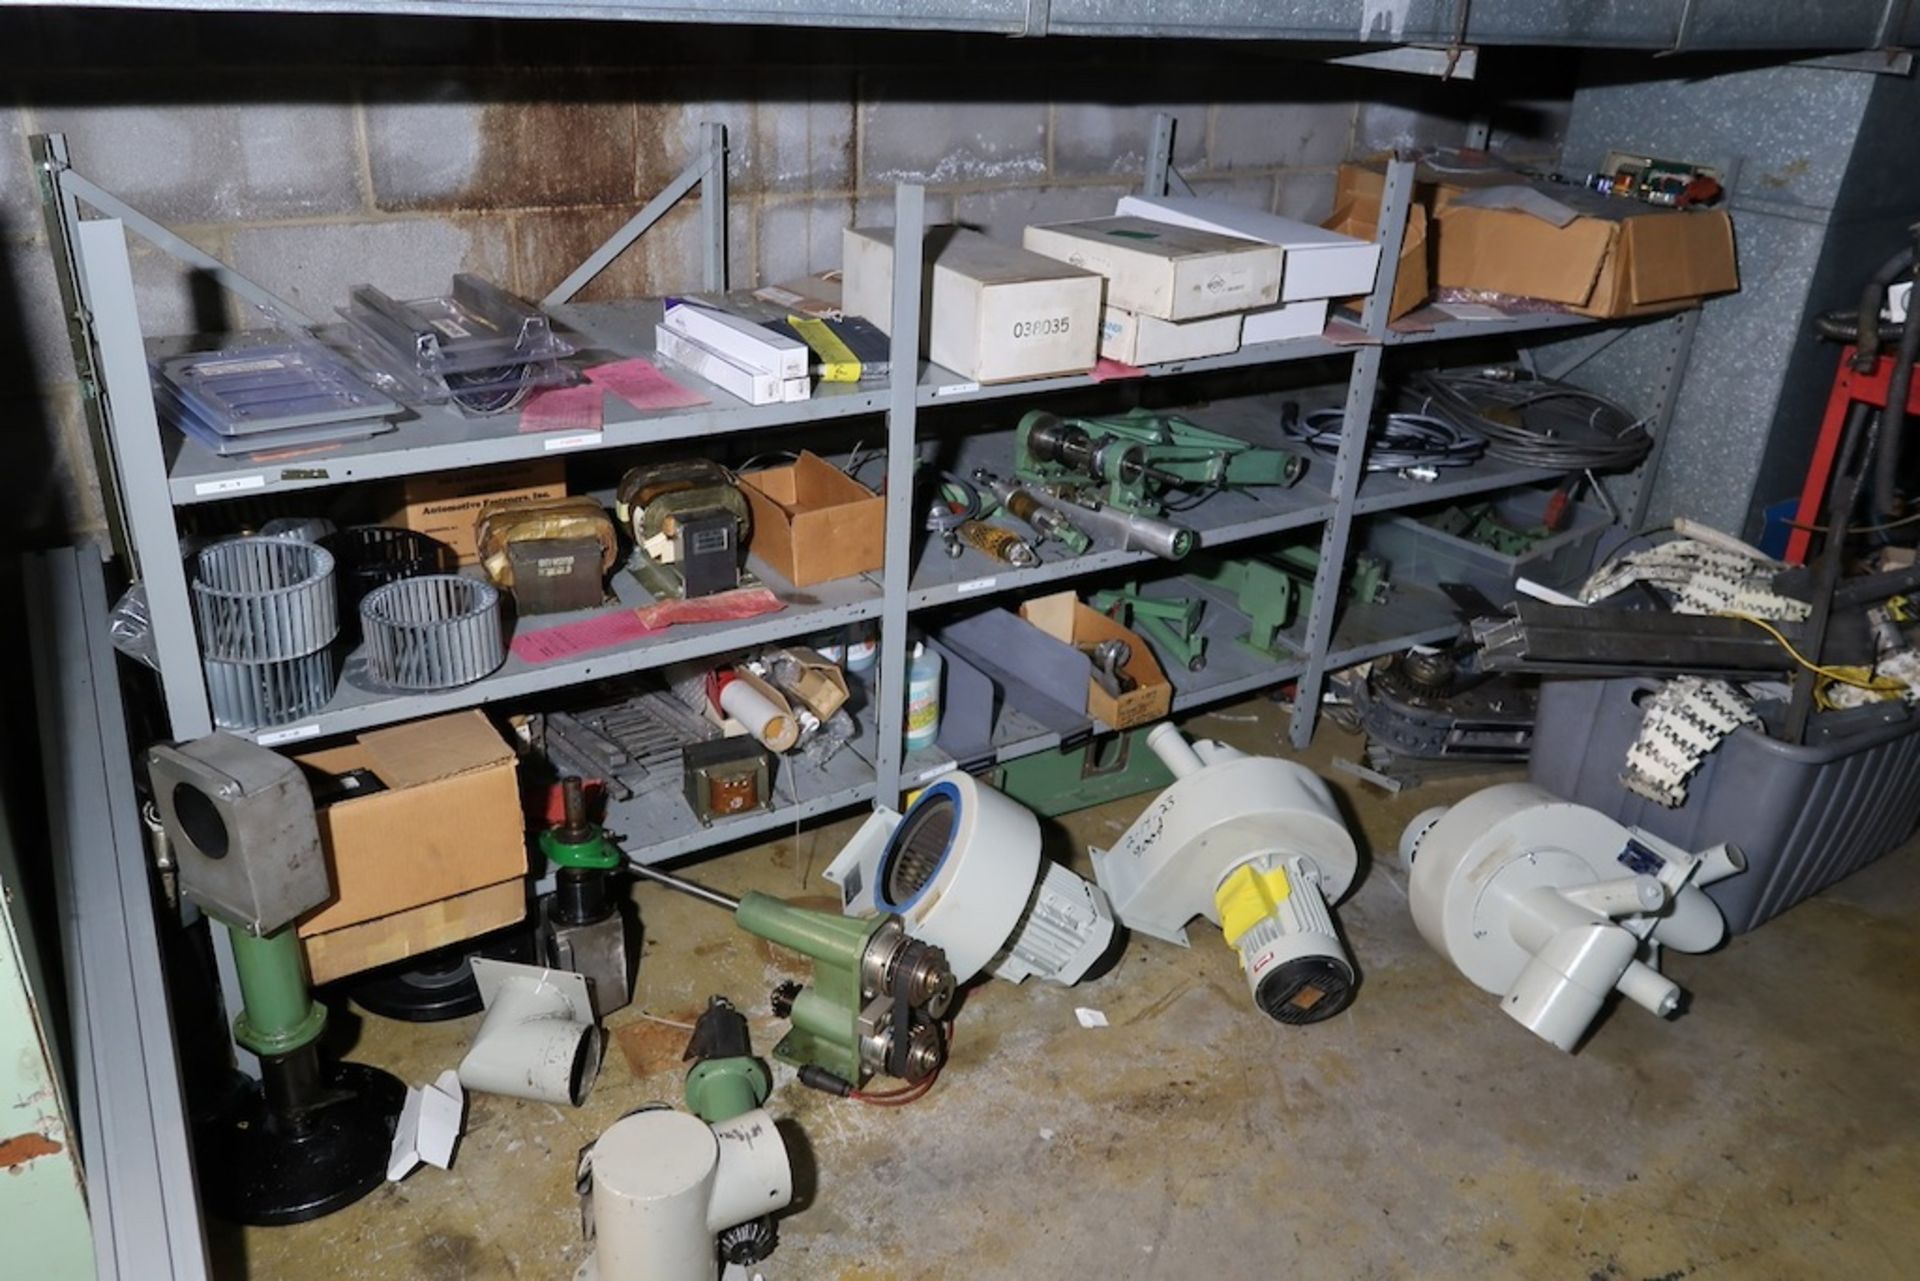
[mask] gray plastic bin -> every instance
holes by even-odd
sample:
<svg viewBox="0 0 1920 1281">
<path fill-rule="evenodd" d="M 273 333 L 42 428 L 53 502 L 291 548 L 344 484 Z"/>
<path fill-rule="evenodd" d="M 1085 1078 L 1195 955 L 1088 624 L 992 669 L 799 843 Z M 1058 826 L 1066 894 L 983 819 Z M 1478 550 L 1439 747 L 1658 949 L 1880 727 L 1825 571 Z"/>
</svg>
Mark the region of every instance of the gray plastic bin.
<svg viewBox="0 0 1920 1281">
<path fill-rule="evenodd" d="M 1744 726 L 1705 759 L 1681 808 L 1667 809 L 1627 791 L 1619 781 L 1628 749 L 1640 730 L 1642 714 L 1634 695 L 1658 688 L 1654 681 L 1629 678 L 1603 681 L 1551 680 L 1543 681 L 1529 773 L 1533 783 L 1694 851 L 1725 841 L 1739 846 L 1748 858 L 1746 871 L 1706 887 L 1734 932 L 1745 932 L 1900 846 L 1920 821 L 1920 717 L 1859 735 L 1837 744 L 1791 746 Z"/>
<path fill-rule="evenodd" d="M 1506 555 L 1479 543 L 1442 532 L 1407 513 L 1383 517 L 1370 522 L 1366 539 L 1367 548 L 1386 562 L 1390 577 L 1429 585 L 1459 581 L 1473 586 L 1498 605 L 1515 600 L 1514 582 L 1522 576 L 1548 587 L 1570 589 L 1583 581 L 1593 566 L 1595 548 L 1603 532 L 1613 523 L 1605 511 L 1575 502 L 1567 527 L 1517 556 Z M 1496 517 L 1520 529 L 1538 524 L 1543 516 L 1550 492 L 1524 489 L 1494 500 Z"/>
</svg>

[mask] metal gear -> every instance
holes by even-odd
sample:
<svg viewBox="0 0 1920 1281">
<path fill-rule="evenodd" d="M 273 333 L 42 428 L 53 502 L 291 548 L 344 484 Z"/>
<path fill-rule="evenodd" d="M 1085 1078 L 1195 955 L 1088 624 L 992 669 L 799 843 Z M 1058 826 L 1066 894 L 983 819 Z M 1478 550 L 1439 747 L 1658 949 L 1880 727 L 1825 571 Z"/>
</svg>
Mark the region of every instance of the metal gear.
<svg viewBox="0 0 1920 1281">
<path fill-rule="evenodd" d="M 725 1230 L 718 1237 L 722 1258 L 728 1263 L 743 1266 L 750 1266 L 764 1260 L 772 1254 L 778 1243 L 777 1230 L 772 1216 L 766 1215 Z"/>
</svg>

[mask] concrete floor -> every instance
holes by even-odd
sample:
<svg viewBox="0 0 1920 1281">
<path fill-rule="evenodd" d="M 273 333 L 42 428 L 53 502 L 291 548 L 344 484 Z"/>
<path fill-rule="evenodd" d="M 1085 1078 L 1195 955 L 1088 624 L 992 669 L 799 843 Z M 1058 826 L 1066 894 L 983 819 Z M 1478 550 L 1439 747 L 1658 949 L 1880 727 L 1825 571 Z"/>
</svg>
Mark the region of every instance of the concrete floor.
<svg viewBox="0 0 1920 1281">
<path fill-rule="evenodd" d="M 1229 949 L 1203 925 L 1191 950 L 1136 938 L 1115 970 L 1080 989 L 987 984 L 968 997 L 949 1069 L 931 1095 L 907 1109 L 876 1109 L 783 1085 L 769 1105 L 804 1132 L 803 1204 L 781 1222 L 781 1248 L 761 1269 L 768 1281 L 972 1278 L 1658 1278 L 1914 1277 L 1920 1249 L 1920 935 L 1920 862 L 1912 846 L 1711 956 L 1671 956 L 1666 969 L 1693 995 L 1691 1011 L 1665 1024 L 1633 1006 L 1611 1012 L 1579 1055 L 1560 1055 L 1521 1029 L 1427 949 L 1413 928 L 1393 850 L 1407 817 L 1492 779 L 1431 785 L 1397 797 L 1345 782 L 1339 787 L 1374 861 L 1340 913 L 1364 978 L 1353 1008 L 1321 1026 L 1281 1028 L 1253 1009 Z M 582 1253 L 572 1171 L 578 1148 L 637 1104 L 680 1098 L 683 1027 L 716 991 L 752 1011 L 762 1052 L 778 1037 L 766 993 L 802 966 L 737 932 L 721 913 L 648 885 L 637 891 L 648 931 L 635 1006 L 615 1016 L 603 1075 L 577 1112 L 478 1094 L 452 1171 L 425 1169 L 334 1216 L 302 1227 L 215 1234 L 230 1275 L 278 1278 L 569 1278 Z M 692 874 L 734 892 L 752 886 L 831 906 L 818 873 L 855 825 L 850 820 L 703 863 Z M 355 1056 L 418 1082 L 459 1061 L 477 1020 L 418 1027 L 365 1018 Z M 1189 727 L 1252 751 L 1282 751 L 1285 716 L 1257 700 L 1193 719 Z M 1145 802 L 1138 798 L 1079 813 L 1052 832 L 1062 851 L 1111 841 Z M 1307 760 L 1321 770 L 1357 742 L 1327 727 Z M 1073 1007 L 1100 1008 L 1112 1026 L 1082 1029 Z"/>
</svg>

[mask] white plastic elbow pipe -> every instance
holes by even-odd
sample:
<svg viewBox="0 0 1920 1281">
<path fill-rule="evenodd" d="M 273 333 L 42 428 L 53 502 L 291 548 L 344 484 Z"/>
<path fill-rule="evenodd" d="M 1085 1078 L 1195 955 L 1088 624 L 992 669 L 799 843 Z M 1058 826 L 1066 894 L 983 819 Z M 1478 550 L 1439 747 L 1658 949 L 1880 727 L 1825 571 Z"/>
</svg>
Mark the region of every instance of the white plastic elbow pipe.
<svg viewBox="0 0 1920 1281">
<path fill-rule="evenodd" d="M 1176 779 L 1184 779 L 1205 769 L 1205 763 L 1172 722 L 1162 722 L 1150 731 L 1146 740 L 1149 747 L 1159 757 Z"/>
<path fill-rule="evenodd" d="M 581 1105 L 598 1075 L 603 1036 L 593 1020 L 587 985 L 580 975 L 476 957 L 473 965 L 488 1012 L 457 1072 L 459 1081 L 469 1089 L 556 1104 Z"/>
<path fill-rule="evenodd" d="M 760 1108 L 712 1128 L 685 1112 L 655 1108 L 625 1117 L 609 1128 L 595 1144 L 592 1159 L 592 1201 L 596 1247 L 593 1273 L 602 1281 L 714 1281 L 719 1276 L 718 1233 L 787 1206 L 792 1198 L 792 1175 L 785 1145 L 770 1115 Z"/>
</svg>

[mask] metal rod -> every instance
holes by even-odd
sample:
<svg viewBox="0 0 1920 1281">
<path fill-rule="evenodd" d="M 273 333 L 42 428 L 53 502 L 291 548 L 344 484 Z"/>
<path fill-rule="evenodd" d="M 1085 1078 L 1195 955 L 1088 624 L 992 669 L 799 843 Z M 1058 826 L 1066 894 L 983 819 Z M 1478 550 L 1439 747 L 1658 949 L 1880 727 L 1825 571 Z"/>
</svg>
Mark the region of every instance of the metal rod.
<svg viewBox="0 0 1920 1281">
<path fill-rule="evenodd" d="M 699 900 L 731 912 L 739 909 L 740 901 L 721 892 L 641 863 L 629 856 L 628 867 L 633 873 Z"/>
<path fill-rule="evenodd" d="M 671 209 L 679 200 L 709 173 L 713 160 L 705 149 L 676 176 L 673 181 L 616 231 L 540 302 L 543 309 L 566 303 Z"/>
</svg>

